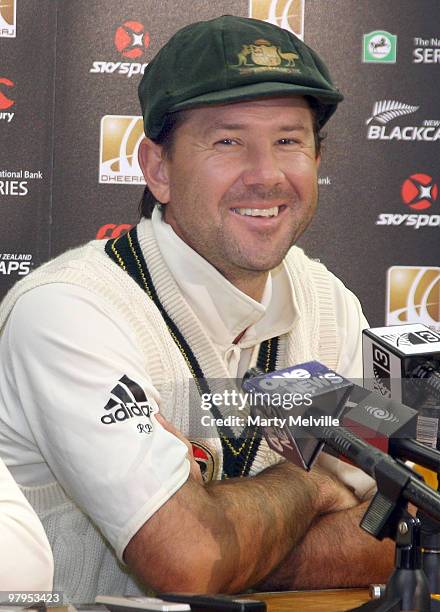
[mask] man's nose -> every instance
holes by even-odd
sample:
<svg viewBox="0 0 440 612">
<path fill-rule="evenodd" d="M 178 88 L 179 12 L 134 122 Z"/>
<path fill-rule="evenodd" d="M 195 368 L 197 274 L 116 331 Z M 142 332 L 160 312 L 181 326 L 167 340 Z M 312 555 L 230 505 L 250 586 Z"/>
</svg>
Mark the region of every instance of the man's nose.
<svg viewBox="0 0 440 612">
<path fill-rule="evenodd" d="M 245 185 L 252 185 L 259 184 L 267 186 L 273 186 L 282 183 L 285 179 L 284 174 L 280 166 L 280 161 L 277 157 L 271 145 L 267 145 L 253 148 L 247 152 L 246 165 L 241 177 Z"/>
</svg>

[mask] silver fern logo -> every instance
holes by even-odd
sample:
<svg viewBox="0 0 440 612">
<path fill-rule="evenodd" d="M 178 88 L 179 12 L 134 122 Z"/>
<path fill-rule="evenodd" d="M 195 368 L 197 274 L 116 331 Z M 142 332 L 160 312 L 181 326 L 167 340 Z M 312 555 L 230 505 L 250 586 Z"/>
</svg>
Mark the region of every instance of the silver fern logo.
<svg viewBox="0 0 440 612">
<path fill-rule="evenodd" d="M 364 408 L 369 414 L 375 418 L 386 421 L 392 423 L 396 423 L 400 420 L 394 415 L 384 408 L 375 407 L 368 405 Z"/>
<path fill-rule="evenodd" d="M 383 101 L 378 101 L 374 104 L 372 116 L 366 121 L 367 126 L 374 120 L 384 125 L 390 121 L 398 117 L 416 112 L 421 107 L 417 106 L 413 106 L 393 100 L 381 100 Z"/>
<path fill-rule="evenodd" d="M 420 106 L 411 105 L 397 100 L 381 100 L 374 103 L 372 115 L 365 122 L 368 127 L 367 136 L 368 140 L 387 140 L 420 141 L 435 141 L 440 139 L 440 120 L 429 119 L 423 121 L 421 125 L 416 126 L 412 125 L 396 125 L 388 127 L 389 123 L 398 119 L 404 121 L 407 116 L 416 113 L 420 108 Z"/>
</svg>

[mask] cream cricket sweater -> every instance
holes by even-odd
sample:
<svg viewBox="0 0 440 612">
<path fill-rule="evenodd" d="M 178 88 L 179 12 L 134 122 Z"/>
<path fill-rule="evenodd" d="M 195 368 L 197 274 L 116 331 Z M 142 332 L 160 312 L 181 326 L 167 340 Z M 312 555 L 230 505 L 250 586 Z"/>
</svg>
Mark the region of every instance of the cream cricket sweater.
<svg viewBox="0 0 440 612">
<path fill-rule="evenodd" d="M 161 397 L 160 411 L 183 433 L 188 432 L 189 416 L 182 407 L 188 406 L 188 385 L 189 371 L 182 355 L 176 346 L 156 306 L 127 274 L 113 263 L 104 251 L 105 241 L 95 241 L 68 252 L 42 266 L 14 286 L 0 306 L 0 331 L 15 303 L 25 293 L 35 287 L 49 283 L 71 283 L 92 291 L 120 315 L 132 329 L 145 356 L 145 366 Z M 55 564 L 54 589 L 64 590 L 72 602 L 92 602 L 97 593 L 137 594 L 139 589 L 98 529 L 73 501 L 68 499 L 58 482 L 38 487 L 22 487 L 24 492 L 42 520 L 50 541 L 57 543 L 54 550 Z M 300 248 L 293 247 L 286 258 L 287 269 L 292 279 L 300 317 L 296 319 L 290 332 L 280 339 L 277 368 L 314 359 L 322 362 L 330 368 L 336 369 L 343 350 L 337 332 L 332 294 L 333 277 L 324 266 L 307 258 Z M 182 296 L 162 257 L 149 221 L 144 220 L 138 238 L 160 301 L 191 347 L 207 378 L 229 378 L 229 373 L 206 333 Z M 262 443 L 252 465 L 250 475 L 255 474 L 279 459 Z M 222 449 L 218 439 L 212 439 L 216 451 L 221 458 Z M 63 538 L 55 537 L 61 533 L 65 534 Z"/>
</svg>

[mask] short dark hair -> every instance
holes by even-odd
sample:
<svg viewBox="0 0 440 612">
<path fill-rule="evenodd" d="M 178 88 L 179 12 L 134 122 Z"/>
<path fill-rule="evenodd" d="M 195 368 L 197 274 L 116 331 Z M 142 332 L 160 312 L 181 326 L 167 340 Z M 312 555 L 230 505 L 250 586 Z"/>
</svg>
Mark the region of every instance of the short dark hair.
<svg viewBox="0 0 440 612">
<path fill-rule="evenodd" d="M 171 157 L 176 130 L 185 122 L 188 113 L 184 110 L 167 114 L 164 126 L 160 134 L 154 141 L 157 144 L 161 144 L 165 157 Z M 321 153 L 323 139 L 324 140 L 328 134 L 322 132 L 320 128 L 320 118 L 322 110 L 322 106 L 318 100 L 309 96 L 305 97 L 311 109 L 313 117 L 313 127 L 316 156 Z M 139 205 L 140 217 L 151 218 L 154 207 L 159 203 L 146 184 Z"/>
</svg>

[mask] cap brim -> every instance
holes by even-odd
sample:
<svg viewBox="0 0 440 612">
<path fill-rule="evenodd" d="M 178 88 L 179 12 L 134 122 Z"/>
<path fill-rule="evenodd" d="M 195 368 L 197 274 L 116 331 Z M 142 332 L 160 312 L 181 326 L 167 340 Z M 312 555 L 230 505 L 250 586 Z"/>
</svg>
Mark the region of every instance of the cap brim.
<svg viewBox="0 0 440 612">
<path fill-rule="evenodd" d="M 313 88 L 282 82 L 264 82 L 223 90 L 210 92 L 184 101 L 173 106 L 168 112 L 175 112 L 182 110 L 200 106 L 217 104 L 218 105 L 249 100 L 257 98 L 262 98 L 278 96 L 310 96 L 316 99 L 324 106 L 323 111 L 323 115 L 319 123 L 322 127 L 336 109 L 337 103 L 343 100 L 343 95 L 336 91 L 330 91 L 317 88 Z"/>
</svg>

